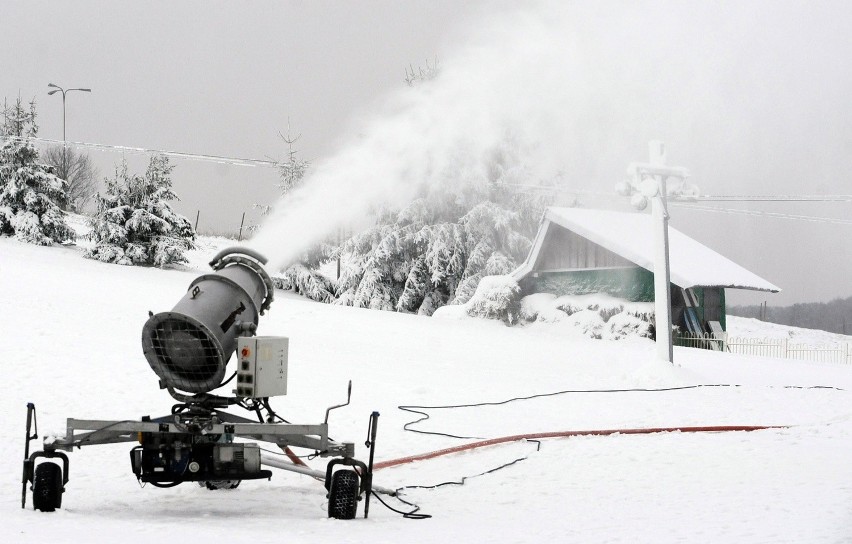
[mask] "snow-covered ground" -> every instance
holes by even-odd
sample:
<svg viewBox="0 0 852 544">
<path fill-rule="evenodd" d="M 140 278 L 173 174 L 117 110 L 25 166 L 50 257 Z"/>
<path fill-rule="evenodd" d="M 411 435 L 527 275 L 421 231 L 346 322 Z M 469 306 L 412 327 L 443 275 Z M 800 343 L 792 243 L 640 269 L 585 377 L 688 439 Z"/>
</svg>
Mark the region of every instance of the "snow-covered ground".
<svg viewBox="0 0 852 544">
<path fill-rule="evenodd" d="M 675 347 L 676 368 L 651 362 L 655 346 L 646 339 L 603 341 L 566 336 L 558 326 L 505 327 L 501 322 L 431 318 L 324 305 L 280 292 L 268 315 L 261 320 L 259 334 L 291 337 L 289 394 L 272 402 L 280 415 L 294 422 L 321 422 L 326 407 L 344 400 L 347 380 L 354 381 L 352 405 L 331 413 L 331 436 L 356 443 L 358 457 L 366 458 L 367 417 L 374 410 L 381 412 L 376 457 L 380 461 L 456 445 L 466 441 L 406 432 L 401 427 L 416 416 L 396 409 L 398 405 L 468 404 L 566 390 L 656 388 L 704 384 L 737 385 L 658 392 L 573 393 L 490 407 L 427 410 L 432 417 L 415 428 L 487 438 L 527 432 L 700 425 L 790 425 L 787 429 L 701 434 L 671 433 L 554 439 L 497 446 L 377 471 L 376 484 L 393 488 L 461 480 L 524 456 L 525 460 L 493 473 L 468 479 L 464 486 L 404 490 L 404 497 L 435 517 L 421 521 L 404 519 L 373 500 L 369 520 L 327 520 L 324 488 L 311 478 L 277 471 L 271 482 L 250 480 L 234 491 L 211 492 L 188 483 L 171 489 L 140 488 L 130 470 L 126 445 L 90 447 L 71 453 L 70 479 L 61 510 L 51 514 L 20 508 L 20 475 L 27 401 L 37 404 L 39 435 L 64 433 L 65 417 L 128 419 L 167 414 L 173 402 L 143 359 L 140 338 L 147 312 L 169 310 L 180 299 L 200 266 L 228 241 L 204 239 L 184 271 L 115 266 L 81 258 L 81 247 L 35 247 L 0 237 L 0 355 L 8 388 L 0 398 L 0 460 L 7 469 L 0 501 L 0 542 L 213 542 L 539 542 L 852 542 L 852 367 L 740 356 Z M 731 318 L 732 333 L 768 337 L 777 326 Z M 797 341 L 808 342 L 806 332 L 797 332 Z"/>
</svg>

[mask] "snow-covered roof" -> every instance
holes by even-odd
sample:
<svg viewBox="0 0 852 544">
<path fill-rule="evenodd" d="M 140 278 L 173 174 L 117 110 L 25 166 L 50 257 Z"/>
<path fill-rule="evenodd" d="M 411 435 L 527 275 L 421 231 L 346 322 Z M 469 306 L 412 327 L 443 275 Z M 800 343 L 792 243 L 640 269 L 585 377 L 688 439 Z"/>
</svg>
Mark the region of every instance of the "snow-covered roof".
<svg viewBox="0 0 852 544">
<path fill-rule="evenodd" d="M 652 217 L 648 214 L 569 208 L 549 207 L 533 247 L 527 259 L 512 275 L 519 280 L 531 272 L 542 246 L 549 224 L 555 224 L 574 232 L 648 270 L 654 271 L 654 242 Z M 778 287 L 677 230 L 669 225 L 670 269 L 671 282 L 683 288 L 702 286 L 712 286 L 776 292 L 781 291 Z"/>
</svg>

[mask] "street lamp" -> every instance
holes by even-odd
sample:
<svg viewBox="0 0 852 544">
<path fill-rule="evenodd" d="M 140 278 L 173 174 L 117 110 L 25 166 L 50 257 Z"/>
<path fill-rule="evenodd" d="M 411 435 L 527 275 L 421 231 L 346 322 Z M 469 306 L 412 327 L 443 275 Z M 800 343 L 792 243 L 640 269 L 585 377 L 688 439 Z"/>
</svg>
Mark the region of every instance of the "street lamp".
<svg viewBox="0 0 852 544">
<path fill-rule="evenodd" d="M 72 91 L 91 92 L 91 89 L 87 88 L 78 88 L 64 89 L 50 82 L 47 87 L 54 89 L 50 91 L 49 90 L 48 95 L 52 95 L 57 92 L 62 92 L 63 108 L 63 141 L 66 141 L 66 110 L 65 106 L 66 98 L 66 94 Z"/>
</svg>

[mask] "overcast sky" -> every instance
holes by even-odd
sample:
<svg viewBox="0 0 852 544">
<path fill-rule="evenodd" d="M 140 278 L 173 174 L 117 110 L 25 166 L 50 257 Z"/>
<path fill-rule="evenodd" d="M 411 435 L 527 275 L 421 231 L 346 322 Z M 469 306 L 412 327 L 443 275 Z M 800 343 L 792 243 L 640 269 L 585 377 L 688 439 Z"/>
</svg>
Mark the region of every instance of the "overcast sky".
<svg viewBox="0 0 852 544">
<path fill-rule="evenodd" d="M 290 124 L 301 156 L 318 164 L 347 146 L 347 139 L 366 137 L 364 117 L 381 116 L 387 97 L 404 89 L 405 68 L 435 58 L 452 65 L 459 51 L 490 47 L 495 16 L 515 10 L 517 2 L 479 1 L 183 2 L 43 2 L 4 0 L 0 6 L 0 96 L 37 100 L 42 137 L 62 139 L 62 99 L 46 95 L 48 81 L 66 87 L 91 87 L 92 94 L 70 93 L 67 102 L 68 140 L 236 157 L 281 159 L 286 149 L 278 135 Z M 629 162 L 645 160 L 649 138 L 666 140 L 669 164 L 687 167 L 704 194 L 852 194 L 852 2 L 719 2 L 585 3 L 565 9 L 559 3 L 535 2 L 524 8 L 552 25 L 564 25 L 565 45 L 551 55 L 556 63 L 562 54 L 581 95 L 567 90 L 565 103 L 545 102 L 545 110 L 575 112 L 553 118 L 566 122 L 559 154 L 566 157 L 563 174 L 581 190 L 611 191 Z M 732 302 L 768 301 L 772 304 L 828 300 L 852 295 L 852 226 L 672 209 L 673 225 L 784 289 L 779 295 L 729 293 Z M 178 160 L 174 175 L 182 212 L 194 219 L 201 209 L 201 227 L 234 230 L 254 202 L 272 203 L 276 171 Z M 852 203 L 718 204 L 722 207 L 852 219 Z M 90 152 L 105 176 L 121 158 L 121 153 Z M 560 93 L 536 87 L 535 70 L 523 73 L 530 95 Z M 147 158 L 126 153 L 132 168 L 143 169 Z M 481 61 L 500 63 L 506 53 L 487 55 Z"/>
</svg>

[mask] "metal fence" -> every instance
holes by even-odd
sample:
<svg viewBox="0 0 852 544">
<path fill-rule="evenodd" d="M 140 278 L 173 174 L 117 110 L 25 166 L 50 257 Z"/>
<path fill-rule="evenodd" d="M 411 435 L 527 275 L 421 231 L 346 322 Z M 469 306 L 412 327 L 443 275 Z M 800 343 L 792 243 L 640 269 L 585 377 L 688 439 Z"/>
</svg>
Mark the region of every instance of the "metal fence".
<svg viewBox="0 0 852 544">
<path fill-rule="evenodd" d="M 679 346 L 707 349 L 718 351 L 727 351 L 726 335 L 721 336 L 711 333 L 698 335 L 698 334 L 687 335 L 681 334 L 675 335 L 673 341 L 674 345 Z"/>
<path fill-rule="evenodd" d="M 829 363 L 852 364 L 852 343 L 833 343 L 813 345 L 791 342 L 785 338 L 760 338 L 730 337 L 725 333 L 720 335 L 711 333 L 700 335 L 676 335 L 674 343 L 679 346 L 700 348 L 746 355 L 794 359 L 814 362 Z"/>
</svg>

